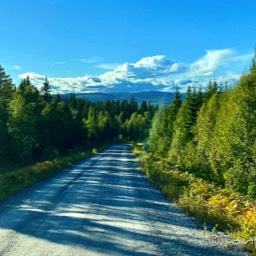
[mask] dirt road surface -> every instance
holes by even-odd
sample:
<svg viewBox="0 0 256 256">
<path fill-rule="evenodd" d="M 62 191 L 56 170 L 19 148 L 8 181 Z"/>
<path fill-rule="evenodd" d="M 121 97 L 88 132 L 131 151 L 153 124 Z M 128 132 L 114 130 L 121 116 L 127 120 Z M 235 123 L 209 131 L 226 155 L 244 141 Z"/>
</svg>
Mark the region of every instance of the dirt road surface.
<svg viewBox="0 0 256 256">
<path fill-rule="evenodd" d="M 229 251 L 225 248 L 211 246 L 202 227 L 198 226 L 193 218 L 189 217 L 181 210 L 161 195 L 159 191 L 150 185 L 145 177 L 138 169 L 138 164 L 131 152 L 129 145 L 114 145 L 102 153 L 89 158 L 49 179 L 39 183 L 0 204 L 0 256 L 65 256 L 136 255 L 141 256 L 176 255 L 247 255 L 234 249 Z"/>
</svg>

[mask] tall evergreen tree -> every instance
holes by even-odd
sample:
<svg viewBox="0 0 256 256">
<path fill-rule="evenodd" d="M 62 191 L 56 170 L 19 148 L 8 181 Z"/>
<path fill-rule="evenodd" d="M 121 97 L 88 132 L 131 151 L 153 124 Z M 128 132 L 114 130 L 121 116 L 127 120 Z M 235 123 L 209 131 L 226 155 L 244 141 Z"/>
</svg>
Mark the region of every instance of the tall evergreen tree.
<svg viewBox="0 0 256 256">
<path fill-rule="evenodd" d="M 8 111 L 8 107 L 13 95 L 15 89 L 11 79 L 10 76 L 5 73 L 4 69 L 0 64 L 0 163 L 8 161 L 8 150 L 11 142 L 10 141 L 10 136 L 8 132 L 8 128 L 7 126 L 9 115 Z"/>
<path fill-rule="evenodd" d="M 170 161 L 174 164 L 184 164 L 184 153 L 186 149 L 186 145 L 191 142 L 194 137 L 194 125 L 195 125 L 198 112 L 201 106 L 198 101 L 198 95 L 195 89 L 193 92 L 189 86 L 187 90 L 187 95 L 178 113 L 177 118 L 174 125 L 174 133 L 172 142 L 169 154 Z"/>
<path fill-rule="evenodd" d="M 173 136 L 174 129 L 174 125 L 179 109 L 181 105 L 181 96 L 178 90 L 178 88 L 175 93 L 174 99 L 169 107 L 161 110 L 158 112 L 158 116 L 154 117 L 154 132 L 152 129 L 151 134 L 152 140 L 149 149 L 150 152 L 157 158 L 161 156 L 165 158 L 168 154 L 172 140 Z"/>
<path fill-rule="evenodd" d="M 51 87 L 49 82 L 47 78 L 48 77 L 45 77 L 45 81 L 44 81 L 42 89 L 41 89 L 44 100 L 49 103 L 50 102 L 52 98 L 51 93 Z"/>
<path fill-rule="evenodd" d="M 213 95 L 219 91 L 219 87 L 216 81 L 215 80 L 213 81 L 209 81 L 208 85 L 207 86 L 204 99 L 207 101 L 208 100 L 213 96 L 211 95 Z"/>
<path fill-rule="evenodd" d="M 182 104 L 181 97 L 180 93 L 178 89 L 176 89 L 174 99 L 171 105 L 167 110 L 166 112 L 167 120 L 165 130 L 164 139 L 162 155 L 163 153 L 164 157 L 167 157 L 168 153 L 169 149 L 170 151 L 170 146 L 172 142 L 174 130 L 174 124 L 176 120 L 178 112 Z"/>
</svg>

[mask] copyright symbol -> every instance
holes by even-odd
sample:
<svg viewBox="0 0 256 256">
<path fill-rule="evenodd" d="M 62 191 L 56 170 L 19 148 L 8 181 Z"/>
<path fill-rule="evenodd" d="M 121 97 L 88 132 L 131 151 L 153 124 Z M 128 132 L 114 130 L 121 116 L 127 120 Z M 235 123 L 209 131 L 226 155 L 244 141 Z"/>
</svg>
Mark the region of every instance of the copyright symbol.
<svg viewBox="0 0 256 256">
<path fill-rule="evenodd" d="M 212 235 L 209 240 L 209 243 L 213 246 L 218 246 L 219 244 L 219 240 L 218 236 L 214 235 Z"/>
</svg>

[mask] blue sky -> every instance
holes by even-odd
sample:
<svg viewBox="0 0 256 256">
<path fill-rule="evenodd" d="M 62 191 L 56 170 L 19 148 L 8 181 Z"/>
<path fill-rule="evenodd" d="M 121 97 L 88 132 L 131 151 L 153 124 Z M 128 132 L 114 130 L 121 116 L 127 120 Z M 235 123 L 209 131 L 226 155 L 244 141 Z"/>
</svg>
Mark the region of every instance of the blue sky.
<svg viewBox="0 0 256 256">
<path fill-rule="evenodd" d="M 249 67 L 256 40 L 256 18 L 255 14 L 256 2 L 251 0 L 239 1 L 189 1 L 181 0 L 177 1 L 165 0 L 72 0 L 36 0 L 9 0 L 1 2 L 0 16 L 2 21 L 0 43 L 0 62 L 18 85 L 21 78 L 29 74 L 34 84 L 40 86 L 45 76 L 48 77 L 54 92 L 90 92 L 99 91 L 103 92 L 157 90 L 170 91 L 178 84 L 184 91 L 188 85 L 204 85 L 211 79 L 231 83 L 238 81 L 240 75 Z"/>
</svg>

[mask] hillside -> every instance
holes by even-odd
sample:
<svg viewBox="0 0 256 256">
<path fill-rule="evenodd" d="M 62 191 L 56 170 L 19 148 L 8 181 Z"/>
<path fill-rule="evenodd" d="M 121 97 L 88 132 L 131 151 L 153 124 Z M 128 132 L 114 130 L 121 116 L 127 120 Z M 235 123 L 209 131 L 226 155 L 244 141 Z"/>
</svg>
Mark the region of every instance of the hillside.
<svg viewBox="0 0 256 256">
<path fill-rule="evenodd" d="M 144 100 L 152 104 L 157 105 L 170 105 L 174 97 L 174 93 L 167 92 L 153 91 L 146 91 L 148 92 L 127 93 L 80 93 L 76 94 L 77 99 L 78 98 L 87 99 L 94 102 L 109 100 L 116 100 L 114 101 L 120 100 L 120 101 L 124 100 L 128 100 L 132 97 L 134 97 L 135 101 L 139 103 L 139 104 Z M 186 94 L 185 93 L 181 93 L 181 98 L 184 99 Z"/>
</svg>

